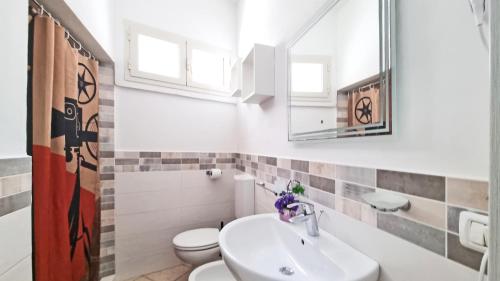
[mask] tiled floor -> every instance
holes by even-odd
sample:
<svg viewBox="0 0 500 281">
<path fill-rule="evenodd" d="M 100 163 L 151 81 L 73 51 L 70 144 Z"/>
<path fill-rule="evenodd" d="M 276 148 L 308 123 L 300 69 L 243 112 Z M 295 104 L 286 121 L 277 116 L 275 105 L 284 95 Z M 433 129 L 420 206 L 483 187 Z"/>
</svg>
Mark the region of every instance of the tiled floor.
<svg viewBox="0 0 500 281">
<path fill-rule="evenodd" d="M 175 267 L 156 272 L 151 273 L 141 276 L 128 280 L 129 281 L 187 281 L 191 271 L 191 267 L 184 265 L 180 265 Z"/>
</svg>

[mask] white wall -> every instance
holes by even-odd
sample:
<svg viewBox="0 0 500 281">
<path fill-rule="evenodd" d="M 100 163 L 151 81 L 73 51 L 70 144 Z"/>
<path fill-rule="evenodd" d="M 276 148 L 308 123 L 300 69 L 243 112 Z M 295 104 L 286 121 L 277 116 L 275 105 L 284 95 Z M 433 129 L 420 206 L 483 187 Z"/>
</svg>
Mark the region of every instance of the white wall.
<svg viewBox="0 0 500 281">
<path fill-rule="evenodd" d="M 27 108 L 26 104 L 27 90 L 27 60 L 28 26 L 27 19 L 28 1 L 10 0 L 1 2 L 0 17 L 5 27 L 0 30 L 2 41 L 0 45 L 0 59 L 3 65 L 0 69 L 0 158 L 26 157 L 26 118 Z M 0 219 L 0 281 L 32 281 L 31 266 L 31 206 L 3 216 Z"/>
<path fill-rule="evenodd" d="M 164 151 L 223 152 L 236 152 L 237 134 L 236 105 L 194 99 L 183 97 L 118 87 L 116 87 L 115 114 L 115 123 L 116 129 L 115 134 L 117 150 Z"/>
<path fill-rule="evenodd" d="M 486 180 L 488 176 L 489 114 L 489 102 L 488 53 L 482 44 L 466 1 L 445 0 L 441 1 L 424 0 L 420 1 L 397 1 L 397 59 L 394 116 L 394 135 L 390 136 L 344 139 L 319 142 L 299 143 L 287 143 L 287 125 L 284 58 L 283 50 L 277 52 L 277 97 L 261 105 L 239 105 L 240 132 L 239 151 L 246 153 L 264 154 L 324 161 L 359 166 L 382 168 Z M 239 4 L 239 54 L 243 53 L 255 42 L 278 45 L 286 41 L 314 12 L 324 1 L 312 1 L 305 6 L 301 0 L 242 0 Z"/>
<path fill-rule="evenodd" d="M 4 66 L 0 68 L 0 91 L 1 95 L 0 110 L 0 158 L 21 157 L 26 155 L 26 118 L 27 54 L 28 34 L 27 13 L 28 1 L 10 0 L 2 1 L 2 7 L 0 10 L 0 17 L 4 26 L 9 27 L 0 29 L 0 36 L 2 39 L 0 46 L 0 60 Z"/>
<path fill-rule="evenodd" d="M 235 151 L 237 140 L 236 106 L 233 104 L 221 103 L 154 92 L 121 87 L 116 87 L 116 146 L 118 150 L 196 151 Z M 136 0 L 125 0 L 116 5 L 115 20 L 115 49 L 116 83 L 123 85 L 124 81 L 124 60 L 125 38 L 124 21 L 129 20 L 169 32 L 174 33 L 229 50 L 235 50 L 236 42 L 236 3 L 231 0 L 221 0 L 199 1 L 195 0 L 179 1 L 170 0 L 166 1 L 156 0 L 142 1 L 139 8 Z"/>
<path fill-rule="evenodd" d="M 114 47 L 113 38 L 113 28 L 114 0 L 64 0 L 84 25 L 92 34 L 106 52 L 113 58 Z"/>
</svg>

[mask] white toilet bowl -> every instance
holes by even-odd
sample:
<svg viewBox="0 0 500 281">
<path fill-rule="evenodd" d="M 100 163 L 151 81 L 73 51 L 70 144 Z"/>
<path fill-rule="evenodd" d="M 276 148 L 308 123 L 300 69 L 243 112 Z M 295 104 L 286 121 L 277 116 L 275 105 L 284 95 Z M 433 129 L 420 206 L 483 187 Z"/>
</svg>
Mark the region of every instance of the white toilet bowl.
<svg viewBox="0 0 500 281">
<path fill-rule="evenodd" d="M 189 276 L 188 281 L 236 281 L 227 267 L 223 261 L 219 260 L 220 261 L 211 262 L 203 265 L 195 269 Z"/>
<path fill-rule="evenodd" d="M 186 263 L 195 266 L 197 266 L 220 259 L 220 251 L 218 242 L 219 230 L 215 228 L 201 228 L 183 232 L 174 237 L 173 243 L 177 257 Z"/>
</svg>

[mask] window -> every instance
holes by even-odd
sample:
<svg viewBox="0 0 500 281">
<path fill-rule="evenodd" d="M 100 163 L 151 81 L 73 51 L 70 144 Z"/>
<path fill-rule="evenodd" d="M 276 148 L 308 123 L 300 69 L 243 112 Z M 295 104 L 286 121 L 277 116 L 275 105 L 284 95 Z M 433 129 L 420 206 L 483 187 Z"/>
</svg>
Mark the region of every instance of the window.
<svg viewBox="0 0 500 281">
<path fill-rule="evenodd" d="M 187 46 L 188 66 L 188 78 L 187 85 L 194 87 L 205 88 L 222 91 L 229 90 L 230 74 L 230 56 L 225 52 L 203 44 L 188 42 Z"/>
<path fill-rule="evenodd" d="M 229 52 L 193 41 L 187 38 L 137 25 L 131 25 L 129 35 L 129 61 L 126 79 L 132 81 L 177 88 L 194 88 L 220 92 L 229 92 L 230 76 L 230 57 Z"/>
<path fill-rule="evenodd" d="M 313 98 L 323 98 L 329 96 L 330 88 L 330 71 L 329 58 L 322 56 L 293 56 L 291 64 L 291 88 L 292 96 L 296 97 Z"/>
</svg>

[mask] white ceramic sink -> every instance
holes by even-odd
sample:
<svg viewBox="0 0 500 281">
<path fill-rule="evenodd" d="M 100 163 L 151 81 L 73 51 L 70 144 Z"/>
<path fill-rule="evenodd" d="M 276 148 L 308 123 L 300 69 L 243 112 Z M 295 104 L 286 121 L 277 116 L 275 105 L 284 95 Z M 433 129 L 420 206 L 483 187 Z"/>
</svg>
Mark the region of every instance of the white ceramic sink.
<svg viewBox="0 0 500 281">
<path fill-rule="evenodd" d="M 378 263 L 326 232 L 320 231 L 320 237 L 311 237 L 307 235 L 304 225 L 286 223 L 279 220 L 278 215 L 272 214 L 264 214 L 242 218 L 234 221 L 225 226 L 220 234 L 219 242 L 223 257 L 230 270 L 239 281 L 343 281 L 378 281 L 379 269 Z M 287 275 L 279 271 L 285 266 L 288 272 L 293 271 L 292 275 Z"/>
</svg>

